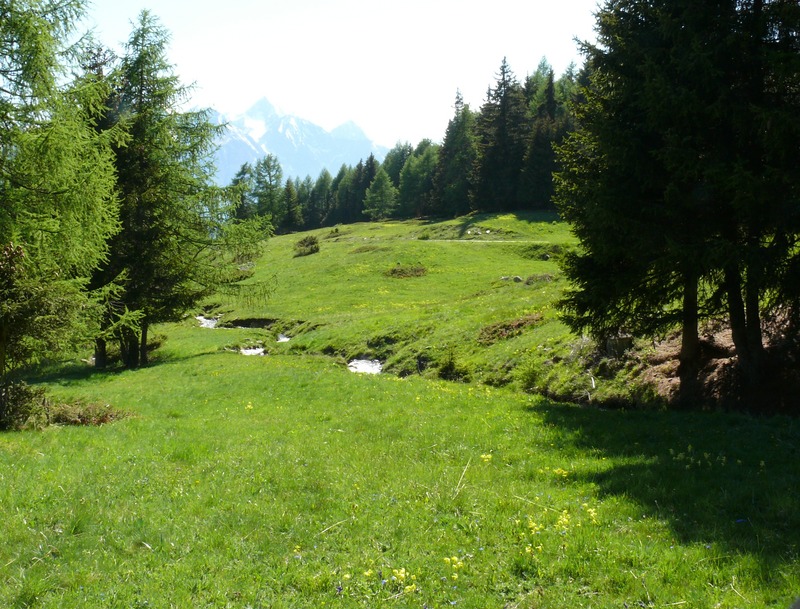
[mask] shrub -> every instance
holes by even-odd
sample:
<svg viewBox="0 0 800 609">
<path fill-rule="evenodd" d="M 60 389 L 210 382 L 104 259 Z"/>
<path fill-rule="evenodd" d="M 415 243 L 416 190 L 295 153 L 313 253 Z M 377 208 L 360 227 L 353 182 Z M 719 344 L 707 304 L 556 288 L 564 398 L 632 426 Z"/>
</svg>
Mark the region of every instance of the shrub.
<svg viewBox="0 0 800 609">
<path fill-rule="evenodd" d="M 21 381 L 5 381 L 0 386 L 0 429 L 20 429 L 32 423 L 36 425 L 46 423 L 48 404 L 43 389 L 32 387 Z"/>
<path fill-rule="evenodd" d="M 319 252 L 320 248 L 318 237 L 312 235 L 308 235 L 299 241 L 294 245 L 295 257 L 305 256 Z"/>
</svg>

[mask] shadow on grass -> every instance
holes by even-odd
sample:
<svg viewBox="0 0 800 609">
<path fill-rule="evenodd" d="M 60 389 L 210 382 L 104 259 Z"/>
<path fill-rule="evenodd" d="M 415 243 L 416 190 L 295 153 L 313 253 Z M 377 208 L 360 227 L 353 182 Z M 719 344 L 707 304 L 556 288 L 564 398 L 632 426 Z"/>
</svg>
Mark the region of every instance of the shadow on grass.
<svg viewBox="0 0 800 609">
<path fill-rule="evenodd" d="M 116 361 L 101 369 L 96 368 L 92 365 L 75 361 L 48 363 L 42 365 L 24 375 L 24 380 L 31 384 L 56 384 L 66 386 L 84 382 L 90 379 L 101 379 L 107 377 L 112 377 L 127 372 L 171 365 L 187 360 L 204 357 L 223 352 L 216 350 L 185 355 L 156 353 L 151 355 L 147 364 L 134 368 L 129 368 Z"/>
<path fill-rule="evenodd" d="M 561 429 L 568 446 L 605 457 L 615 464 L 604 472 L 584 472 L 582 480 L 596 485 L 600 495 L 624 497 L 637 503 L 645 515 L 667 523 L 680 543 L 716 544 L 725 553 L 745 553 L 757 558 L 764 569 L 774 569 L 797 560 L 800 550 L 800 424 L 798 420 L 781 418 L 759 419 L 741 415 L 698 413 L 603 411 L 599 409 L 552 405 L 535 409 L 550 423 Z"/>
</svg>

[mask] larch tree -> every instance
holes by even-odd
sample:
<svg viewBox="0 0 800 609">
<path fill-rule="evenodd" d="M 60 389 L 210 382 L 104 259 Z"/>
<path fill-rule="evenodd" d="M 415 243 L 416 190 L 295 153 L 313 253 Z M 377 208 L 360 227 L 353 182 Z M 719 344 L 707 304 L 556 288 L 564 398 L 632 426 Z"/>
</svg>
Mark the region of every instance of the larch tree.
<svg viewBox="0 0 800 609">
<path fill-rule="evenodd" d="M 255 162 L 253 169 L 253 177 L 254 183 L 252 195 L 255 201 L 257 214 L 261 216 L 269 217 L 274 226 L 279 226 L 284 222 L 286 215 L 286 208 L 283 195 L 284 183 L 282 167 L 276 155 L 268 154 Z"/>
<path fill-rule="evenodd" d="M 392 183 L 391 179 L 383 167 L 380 167 L 373 182 L 367 190 L 365 197 L 364 212 L 371 220 L 382 220 L 390 217 L 396 207 L 398 196 L 397 190 Z"/>
<path fill-rule="evenodd" d="M 15 413 L 24 412 L 29 395 L 15 373 L 24 365 L 44 358 L 86 336 L 92 320 L 85 315 L 95 309 L 86 289 L 89 275 L 106 256 L 106 240 L 117 229 L 111 144 L 119 132 L 100 133 L 94 128 L 106 91 L 104 83 L 91 78 L 73 77 L 86 54 L 68 44 L 83 13 L 83 3 L 77 0 L 52 3 L 29 0 L 14 1 L 0 0 L 0 217 L 0 425 L 13 425 Z"/>
</svg>

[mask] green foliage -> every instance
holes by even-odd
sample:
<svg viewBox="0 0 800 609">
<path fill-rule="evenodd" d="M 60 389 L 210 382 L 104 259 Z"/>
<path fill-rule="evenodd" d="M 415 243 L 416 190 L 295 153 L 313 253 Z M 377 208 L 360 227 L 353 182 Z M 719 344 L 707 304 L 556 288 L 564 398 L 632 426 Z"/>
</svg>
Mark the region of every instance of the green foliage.
<svg viewBox="0 0 800 609">
<path fill-rule="evenodd" d="M 745 391 L 760 392 L 764 355 L 762 320 L 765 305 L 783 307 L 795 304 L 792 298 L 772 297 L 789 284 L 782 273 L 796 259 L 798 178 L 796 165 L 786 160 L 798 152 L 799 122 L 787 123 L 778 117 L 798 116 L 797 86 L 800 73 L 795 31 L 800 21 L 797 11 L 785 11 L 784 2 L 747 3 L 635 2 L 607 3 L 598 17 L 598 46 L 585 45 L 592 77 L 579 110 L 580 130 L 571 136 L 559 152 L 563 170 L 558 178 L 559 208 L 581 241 L 581 250 L 566 257 L 565 270 L 574 287 L 562 302 L 568 323 L 576 331 L 587 329 L 600 338 L 623 331 L 644 335 L 660 333 L 678 324 L 682 327 L 682 378 L 689 400 L 694 394 L 700 354 L 699 321 L 724 315 L 730 323 Z M 795 134 L 786 140 L 786 130 Z"/>
<path fill-rule="evenodd" d="M 210 293 L 243 278 L 244 254 L 257 252 L 265 231 L 252 244 L 244 244 L 242 228 L 227 230 L 221 225 L 229 218 L 250 218 L 274 212 L 270 191 L 277 161 L 263 158 L 252 170 L 243 166 L 236 184 L 227 192 L 213 186 L 212 154 L 221 128 L 210 123 L 208 111 L 182 111 L 190 90 L 181 86 L 165 56 L 169 34 L 147 10 L 142 12 L 127 44 L 125 56 L 110 79 L 116 87 L 107 104 L 107 119 L 113 124 L 126 129 L 130 140 L 115 148 L 121 231 L 109 242 L 110 256 L 93 278 L 93 286 L 99 288 L 118 283 L 122 289 L 106 311 L 102 335 L 98 338 L 97 367 L 105 366 L 105 340 L 111 330 L 119 341 L 123 363 L 131 368 L 148 362 L 147 333 L 150 324 L 177 319 Z M 121 323 L 120 312 L 137 313 L 136 325 Z M 253 234 L 265 227 L 255 221 Z M 229 198 L 236 203 L 229 207 Z"/>
<path fill-rule="evenodd" d="M 490 89 L 476 122 L 478 156 L 473 173 L 471 194 L 473 210 L 495 212 L 517 209 L 519 177 L 522 169 L 530 125 L 528 112 L 522 88 L 504 58 L 499 71 L 495 87 Z"/>
<path fill-rule="evenodd" d="M 73 44 L 76 24 L 84 13 L 82 2 L 41 3 L 24 1 L 0 3 L 0 92 L 0 267 L 0 418 L 5 426 L 17 426 L 41 406 L 41 396 L 17 381 L 22 367 L 59 354 L 87 338 L 96 310 L 92 296 L 86 290 L 87 277 L 107 254 L 107 240 L 117 229 L 111 144 L 123 139 L 118 129 L 102 133 L 95 129 L 109 86 L 90 76 L 77 76 L 79 64 L 89 56 L 81 44 Z"/>
<path fill-rule="evenodd" d="M 475 115 L 465 103 L 459 91 L 456 97 L 454 117 L 449 121 L 439 153 L 433 177 L 433 191 L 431 199 L 431 210 L 433 214 L 445 217 L 456 217 L 470 212 L 469 196 L 470 186 L 469 179 L 477 158 L 477 151 L 474 131 L 475 127 Z"/>
<path fill-rule="evenodd" d="M 61 279 L 58 269 L 51 267 L 37 268 L 34 261 L 28 259 L 22 247 L 8 244 L 0 252 L 0 381 L 4 382 L 23 366 L 40 361 L 45 355 L 53 356 L 61 352 L 86 330 L 87 317 L 85 309 L 91 305 L 82 289 L 83 285 L 81 281 Z"/>
<path fill-rule="evenodd" d="M 275 226 L 281 226 L 287 219 L 287 204 L 285 200 L 283 174 L 278 158 L 274 155 L 268 154 L 256 162 L 253 168 L 253 179 L 251 195 L 255 203 L 257 215 L 269 217 Z"/>
<path fill-rule="evenodd" d="M 33 387 L 22 381 L 12 380 L 4 376 L 0 383 L 0 430 L 18 430 L 28 426 L 36 427 L 47 421 L 48 402 L 45 396 L 45 390 L 39 387 Z"/>
<path fill-rule="evenodd" d="M 364 204 L 364 212 L 371 220 L 380 220 L 385 219 L 391 216 L 397 204 L 398 196 L 398 191 L 393 185 L 386 171 L 381 167 L 378 171 L 374 180 L 366 192 Z"/>
<path fill-rule="evenodd" d="M 438 153 L 439 147 L 429 143 L 421 142 L 417 149 L 406 161 L 400 174 L 400 184 L 398 192 L 398 207 L 396 215 L 400 217 L 421 217 L 429 214 L 433 208 L 432 200 L 434 187 L 433 182 L 438 159 Z"/>
<path fill-rule="evenodd" d="M 398 142 L 386 155 L 382 164 L 382 167 L 386 172 L 396 189 L 400 187 L 400 174 L 408 158 L 413 154 L 414 150 L 413 146 L 407 142 Z"/>
</svg>

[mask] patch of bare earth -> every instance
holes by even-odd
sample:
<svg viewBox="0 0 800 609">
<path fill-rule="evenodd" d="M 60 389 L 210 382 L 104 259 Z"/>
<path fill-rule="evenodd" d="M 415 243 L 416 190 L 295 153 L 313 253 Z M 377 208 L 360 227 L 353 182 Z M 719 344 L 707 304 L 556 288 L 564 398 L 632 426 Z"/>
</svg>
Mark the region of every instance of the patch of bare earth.
<svg viewBox="0 0 800 609">
<path fill-rule="evenodd" d="M 763 413 L 800 414 L 800 371 L 798 367 L 796 345 L 786 343 L 785 335 L 778 341 L 774 332 L 765 332 L 766 351 L 763 369 L 764 379 L 758 388 L 746 390 L 740 376 L 730 328 L 722 323 L 713 323 L 704 328 L 701 337 L 701 367 L 699 375 L 699 406 L 706 408 L 740 409 Z M 670 406 L 678 406 L 680 395 L 679 360 L 680 346 L 680 334 L 676 333 L 655 344 L 653 350 L 641 356 L 646 365 L 641 380 Z"/>
</svg>

